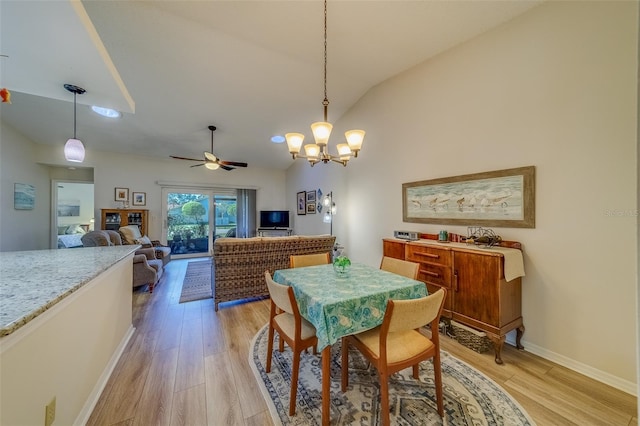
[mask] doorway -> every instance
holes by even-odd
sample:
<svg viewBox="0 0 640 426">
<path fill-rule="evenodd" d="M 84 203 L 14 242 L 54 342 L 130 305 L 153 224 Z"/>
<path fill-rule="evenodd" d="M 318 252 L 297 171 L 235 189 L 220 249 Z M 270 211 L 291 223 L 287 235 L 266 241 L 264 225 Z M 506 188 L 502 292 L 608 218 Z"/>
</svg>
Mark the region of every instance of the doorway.
<svg viewBox="0 0 640 426">
<path fill-rule="evenodd" d="M 94 186 L 93 182 L 81 182 L 73 181 L 53 180 L 52 215 L 52 240 L 51 247 L 61 249 L 82 247 L 81 237 L 85 233 L 93 229 L 95 221 L 94 214 Z"/>
<path fill-rule="evenodd" d="M 235 232 L 237 217 L 237 199 L 235 190 L 228 190 L 180 188 L 163 188 L 163 238 L 167 246 L 171 248 L 172 256 L 178 258 L 201 257 L 210 253 L 215 239 L 221 236 L 235 236 Z"/>
</svg>

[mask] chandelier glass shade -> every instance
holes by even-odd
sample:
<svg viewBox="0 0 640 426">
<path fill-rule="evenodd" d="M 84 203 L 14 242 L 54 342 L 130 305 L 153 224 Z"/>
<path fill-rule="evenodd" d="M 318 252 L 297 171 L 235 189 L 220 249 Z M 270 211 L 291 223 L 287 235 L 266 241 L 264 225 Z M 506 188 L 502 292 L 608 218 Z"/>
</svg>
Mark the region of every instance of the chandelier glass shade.
<svg viewBox="0 0 640 426">
<path fill-rule="evenodd" d="M 65 84 L 64 87 L 67 91 L 74 93 L 74 136 L 65 143 L 64 150 L 64 154 L 67 161 L 80 163 L 84 161 L 85 155 L 85 149 L 83 144 L 80 140 L 76 138 L 76 107 L 77 109 L 76 96 L 79 94 L 83 94 L 86 92 L 83 88 L 69 84 Z"/>
<path fill-rule="evenodd" d="M 327 97 L 327 0 L 324 3 L 324 98 L 323 102 L 324 114 L 324 121 L 312 123 L 311 128 L 314 137 L 315 143 L 304 145 L 304 155 L 300 154 L 303 145 L 304 137 L 303 133 L 288 133 L 284 135 L 286 139 L 289 151 L 293 159 L 300 158 L 307 159 L 312 166 L 321 161 L 326 164 L 330 161 L 338 162 L 346 166 L 352 155 L 356 158 L 362 146 L 365 134 L 365 130 L 350 130 L 345 133 L 346 143 L 341 143 L 336 146 L 339 155 L 333 155 L 328 152 L 328 144 L 333 126 L 328 121 L 328 109 L 329 101 Z"/>
</svg>

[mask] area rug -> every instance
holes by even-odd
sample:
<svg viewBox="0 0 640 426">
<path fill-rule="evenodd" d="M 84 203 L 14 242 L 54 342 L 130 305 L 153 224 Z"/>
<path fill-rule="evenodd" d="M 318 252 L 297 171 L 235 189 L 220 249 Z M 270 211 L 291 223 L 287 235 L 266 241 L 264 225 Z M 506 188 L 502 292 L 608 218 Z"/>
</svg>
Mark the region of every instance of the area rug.
<svg viewBox="0 0 640 426">
<path fill-rule="evenodd" d="M 211 260 L 205 260 L 203 261 L 192 261 L 188 263 L 183 283 L 182 290 L 179 301 L 181 303 L 199 300 L 208 298 L 212 298 L 212 288 L 211 284 L 212 274 L 212 264 Z"/>
<path fill-rule="evenodd" d="M 440 418 L 436 406 L 432 363 L 427 361 L 420 363 L 420 381 L 413 380 L 411 367 L 393 375 L 389 382 L 390 402 L 390 420 L 392 425 L 494 425 L 527 426 L 535 424 L 522 407 L 496 383 L 472 367 L 441 350 L 445 418 Z M 267 403 L 275 425 L 321 425 L 321 356 L 302 352 L 296 411 L 294 416 L 288 416 L 289 407 L 292 354 L 288 346 L 282 354 L 276 349 L 273 353 L 271 373 L 265 372 L 268 329 L 266 325 L 254 336 L 249 357 L 249 361 Z M 349 352 L 349 387 L 344 394 L 340 389 L 340 342 L 332 346 L 331 367 L 331 425 L 380 425 L 379 379 L 376 370 L 354 349 Z M 274 341 L 274 349 L 279 346 Z"/>
</svg>

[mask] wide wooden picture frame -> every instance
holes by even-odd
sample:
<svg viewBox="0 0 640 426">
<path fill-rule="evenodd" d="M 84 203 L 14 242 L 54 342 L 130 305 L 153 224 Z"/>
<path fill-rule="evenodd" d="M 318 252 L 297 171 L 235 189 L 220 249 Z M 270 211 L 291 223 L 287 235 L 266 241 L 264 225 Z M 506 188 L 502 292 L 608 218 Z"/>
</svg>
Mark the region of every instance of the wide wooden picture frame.
<svg viewBox="0 0 640 426">
<path fill-rule="evenodd" d="M 410 222 L 440 224 L 527 228 L 535 228 L 535 166 L 515 168 L 406 183 L 402 184 L 403 214 L 403 222 Z"/>
</svg>

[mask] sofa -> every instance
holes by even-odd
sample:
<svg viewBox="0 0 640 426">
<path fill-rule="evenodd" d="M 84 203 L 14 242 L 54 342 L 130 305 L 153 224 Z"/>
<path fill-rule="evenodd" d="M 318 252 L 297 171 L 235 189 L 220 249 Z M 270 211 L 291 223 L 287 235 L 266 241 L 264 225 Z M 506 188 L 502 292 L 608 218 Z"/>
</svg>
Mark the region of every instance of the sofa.
<svg viewBox="0 0 640 426">
<path fill-rule="evenodd" d="M 319 235 L 317 236 L 259 237 L 247 238 L 219 238 L 215 240 L 213 249 L 214 279 L 212 283 L 214 297 L 215 308 L 217 312 L 219 303 L 247 298 L 268 296 L 268 291 L 264 277 L 264 272 L 268 270 L 272 275 L 275 270 L 289 268 L 289 255 L 332 252 L 335 241 L 335 236 Z"/>
<path fill-rule="evenodd" d="M 162 276 L 164 269 L 164 265 L 162 260 L 156 258 L 156 251 L 152 248 L 143 248 L 136 250 L 133 259 L 133 273 L 132 288 L 144 285 L 148 285 L 149 292 L 152 293 L 154 287 L 159 281 Z M 81 240 L 84 247 L 93 247 L 122 245 L 122 239 L 118 232 L 111 230 L 95 230 L 82 235 Z"/>
</svg>

